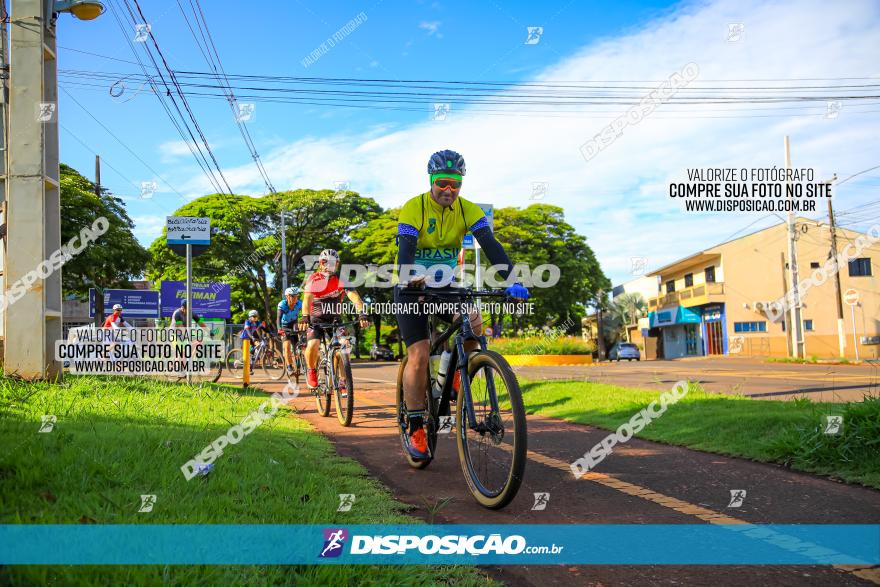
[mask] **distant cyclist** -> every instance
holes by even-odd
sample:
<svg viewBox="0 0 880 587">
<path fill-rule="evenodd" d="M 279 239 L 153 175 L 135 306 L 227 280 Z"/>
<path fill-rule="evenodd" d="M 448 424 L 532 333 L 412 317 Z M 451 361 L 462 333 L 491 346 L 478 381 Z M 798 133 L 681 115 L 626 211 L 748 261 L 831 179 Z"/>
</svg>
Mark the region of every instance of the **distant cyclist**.
<svg viewBox="0 0 880 587">
<path fill-rule="evenodd" d="M 308 328 L 305 355 L 307 367 L 306 380 L 308 388 L 313 389 L 318 388 L 317 371 L 319 345 L 325 331 L 329 331 L 332 323 L 339 318 L 340 308 L 343 294 L 356 306 L 361 326 L 365 329 L 369 324 L 365 312 L 365 306 L 357 291 L 344 285 L 336 274 L 339 267 L 339 254 L 334 249 L 325 249 L 320 253 L 318 270 L 308 277 L 304 286 L 300 324 L 302 328 Z"/>
<path fill-rule="evenodd" d="M 251 352 L 251 358 L 250 373 L 253 374 L 253 349 L 268 333 L 268 324 L 260 319 L 258 310 L 250 310 L 244 323 L 242 331 L 240 335 L 240 340 L 250 340 L 252 345 Z"/>
<path fill-rule="evenodd" d="M 250 310 L 248 314 L 247 318 L 243 324 L 243 329 L 240 336 L 242 340 L 248 339 L 254 344 L 258 343 L 268 332 L 268 324 L 260 319 L 258 310 Z"/>
<path fill-rule="evenodd" d="M 431 190 L 407 201 L 401 209 L 398 226 L 398 266 L 420 265 L 440 277 L 439 265 L 456 268 L 464 234 L 471 231 L 491 263 L 504 267 L 498 274 L 505 281 L 512 270 L 512 264 L 502 245 L 497 241 L 481 208 L 475 204 L 458 196 L 466 170 L 464 158 L 455 151 L 446 150 L 433 153 L 428 163 Z M 425 413 L 426 383 L 428 379 L 429 345 L 428 314 L 416 312 L 396 315 L 401 335 L 406 345 L 408 357 L 403 376 L 403 387 L 409 426 L 408 452 L 414 459 L 424 459 L 430 456 L 424 424 Z M 508 295 L 517 298 L 528 298 L 528 290 L 520 284 L 514 284 L 507 288 Z M 415 277 L 399 285 L 420 288 L 425 287 L 427 274 Z M 479 311 L 470 315 L 475 334 L 482 334 L 482 319 Z M 476 349 L 476 341 L 466 341 L 465 351 Z M 395 288 L 394 301 L 413 302 L 412 298 L 399 300 L 399 289 Z"/>
<path fill-rule="evenodd" d="M 173 312 L 171 319 L 171 325 L 176 327 L 187 326 L 187 300 L 182 300 L 179 308 Z M 193 313 L 192 318 L 192 324 L 200 326 L 204 326 L 204 320 L 199 316 Z"/>
<path fill-rule="evenodd" d="M 114 304 L 113 309 L 113 313 L 106 318 L 103 325 L 104 328 L 134 328 L 131 324 L 124 319 L 122 314 L 123 310 L 123 306 L 119 304 Z"/>
<path fill-rule="evenodd" d="M 283 337 L 284 351 L 287 362 L 287 375 L 293 374 L 293 367 L 294 363 L 293 350 L 298 341 L 297 323 L 298 317 L 302 307 L 302 303 L 299 299 L 300 290 L 296 287 L 288 287 L 285 291 L 285 297 L 279 303 L 277 307 L 277 317 L 276 322 L 279 333 L 284 333 Z"/>
</svg>

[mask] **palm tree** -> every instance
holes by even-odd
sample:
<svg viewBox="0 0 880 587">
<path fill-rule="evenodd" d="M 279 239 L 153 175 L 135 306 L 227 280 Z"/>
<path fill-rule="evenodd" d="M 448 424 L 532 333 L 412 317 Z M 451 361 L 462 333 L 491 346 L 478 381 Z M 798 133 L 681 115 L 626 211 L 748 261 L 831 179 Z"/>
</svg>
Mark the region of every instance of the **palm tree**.
<svg viewBox="0 0 880 587">
<path fill-rule="evenodd" d="M 611 309 L 611 313 L 619 322 L 626 335 L 626 340 L 630 343 L 629 330 L 629 326 L 636 324 L 639 318 L 645 315 L 645 310 L 646 306 L 645 301 L 641 294 L 637 293 L 623 293 L 614 298 Z"/>
</svg>

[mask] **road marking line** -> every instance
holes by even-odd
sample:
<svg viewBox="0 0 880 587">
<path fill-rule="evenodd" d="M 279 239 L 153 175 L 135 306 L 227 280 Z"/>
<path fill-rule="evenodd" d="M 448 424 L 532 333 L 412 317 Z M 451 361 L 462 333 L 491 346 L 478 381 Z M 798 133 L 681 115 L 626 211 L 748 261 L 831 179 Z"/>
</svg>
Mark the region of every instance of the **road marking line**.
<svg viewBox="0 0 880 587">
<path fill-rule="evenodd" d="M 738 524 L 752 524 L 747 521 L 666 495 L 654 491 L 636 484 L 627 482 L 612 475 L 590 471 L 582 475 L 579 479 L 591 481 L 632 496 L 638 497 L 683 514 L 693 516 L 711 524 L 727 525 Z M 868 567 L 856 565 L 831 565 L 832 567 L 845 572 L 853 574 L 861 578 L 880 585 L 880 566 L 874 566 Z M 527 454 L 528 458 L 538 463 L 560 470 L 567 474 L 571 474 L 571 468 L 569 464 L 559 459 L 528 449 Z M 365 399 L 363 401 L 376 407 L 384 408 L 387 404 Z M 504 450 L 511 451 L 511 447 L 505 444 L 497 445 Z"/>
</svg>

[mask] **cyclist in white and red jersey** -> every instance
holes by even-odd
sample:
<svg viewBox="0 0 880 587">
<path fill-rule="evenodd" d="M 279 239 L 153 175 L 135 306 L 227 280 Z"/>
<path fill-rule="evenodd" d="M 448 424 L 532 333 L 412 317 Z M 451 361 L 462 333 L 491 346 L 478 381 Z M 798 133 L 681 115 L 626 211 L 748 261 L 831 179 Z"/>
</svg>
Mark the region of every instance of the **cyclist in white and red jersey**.
<svg viewBox="0 0 880 587">
<path fill-rule="evenodd" d="M 318 387 L 317 369 L 319 345 L 325 331 L 329 331 L 333 322 L 339 319 L 343 294 L 357 307 L 361 327 L 366 328 L 369 324 L 365 312 L 365 305 L 356 290 L 346 287 L 336 273 L 339 266 L 339 255 L 334 249 L 325 249 L 320 253 L 318 270 L 307 279 L 303 288 L 302 311 L 300 318 L 301 329 L 307 329 L 307 345 L 304 353 L 307 366 L 306 380 L 308 388 L 313 389 Z"/>
</svg>

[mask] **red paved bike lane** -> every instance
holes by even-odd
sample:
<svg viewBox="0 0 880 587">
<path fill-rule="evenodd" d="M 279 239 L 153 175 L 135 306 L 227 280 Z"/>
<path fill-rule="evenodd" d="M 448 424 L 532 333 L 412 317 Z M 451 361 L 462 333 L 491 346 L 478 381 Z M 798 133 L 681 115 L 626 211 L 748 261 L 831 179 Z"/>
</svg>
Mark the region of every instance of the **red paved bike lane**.
<svg viewBox="0 0 880 587">
<path fill-rule="evenodd" d="M 344 428 L 337 422 L 334 409 L 328 419 L 317 415 L 313 396 L 304 393 L 292 401 L 299 414 L 333 442 L 339 454 L 356 459 L 399 500 L 412 506 L 412 515 L 442 523 L 544 524 L 775 523 L 880 523 L 880 492 L 835 482 L 773 466 L 635 439 L 617 448 L 598 468 L 576 480 L 567 464 L 582 455 L 609 433 L 603 430 L 536 416 L 528 416 L 529 458 L 522 487 L 513 502 L 502 511 L 490 511 L 478 505 L 469 494 L 461 471 L 454 435 L 441 435 L 436 460 L 425 470 L 412 469 L 405 462 L 394 422 L 394 393 L 392 385 L 372 379 L 368 368 L 354 365 L 355 411 L 352 426 Z M 825 566 L 510 566 L 486 568 L 493 577 L 511 585 L 637 585 L 652 584 L 719 585 L 763 584 L 786 585 L 859 585 L 880 584 L 880 568 L 838 568 Z M 740 508 L 729 508 L 730 490 L 745 489 L 747 497 Z M 532 510 L 536 493 L 550 493 L 545 510 Z M 282 383 L 254 383 L 269 393 L 282 390 Z"/>
</svg>

